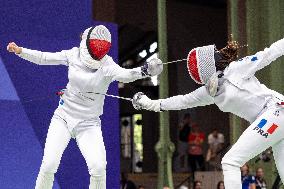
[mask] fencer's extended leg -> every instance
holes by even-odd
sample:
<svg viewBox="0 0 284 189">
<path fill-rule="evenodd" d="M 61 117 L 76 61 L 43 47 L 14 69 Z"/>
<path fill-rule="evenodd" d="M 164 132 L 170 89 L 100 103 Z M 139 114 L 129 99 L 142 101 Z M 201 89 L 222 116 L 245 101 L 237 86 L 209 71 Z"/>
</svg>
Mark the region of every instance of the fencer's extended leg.
<svg viewBox="0 0 284 189">
<path fill-rule="evenodd" d="M 281 179 L 282 183 L 284 182 L 284 164 L 283 160 L 284 154 L 284 139 L 283 139 L 272 147 L 273 149 L 273 154 L 275 161 L 277 169 Z M 284 127 L 284 124 L 283 125 Z"/>
<path fill-rule="evenodd" d="M 96 123 L 89 123 L 83 127 L 81 127 L 85 129 L 78 130 L 76 137 L 77 143 L 79 147 L 81 152 L 85 159 L 89 170 L 90 178 L 90 182 L 89 189 L 106 189 L 106 153 L 104 144 L 102 134 L 100 123 L 94 122 Z"/>
<path fill-rule="evenodd" d="M 37 177 L 35 189 L 52 189 L 53 184 L 54 180 L 54 173 L 49 173 L 40 171 Z"/>
<path fill-rule="evenodd" d="M 37 178 L 36 183 L 35 189 L 52 189 L 54 178 L 54 174 L 55 174 L 57 170 L 63 153 L 69 142 L 71 138 L 71 136 L 67 128 L 66 127 L 66 123 L 60 118 L 56 116 L 54 116 L 51 121 L 51 123 L 49 127 L 45 145 L 44 154 L 41 166 L 40 171 Z"/>
<path fill-rule="evenodd" d="M 275 114 L 276 109 L 270 109 L 263 114 L 245 130 L 238 140 L 233 146 L 225 155 L 222 160 L 222 164 L 224 177 L 225 188 L 234 189 L 242 189 L 240 167 L 244 165 L 248 161 L 254 157 L 262 152 L 269 147 L 272 146 L 280 141 L 284 138 L 284 127 L 284 115 Z"/>
</svg>

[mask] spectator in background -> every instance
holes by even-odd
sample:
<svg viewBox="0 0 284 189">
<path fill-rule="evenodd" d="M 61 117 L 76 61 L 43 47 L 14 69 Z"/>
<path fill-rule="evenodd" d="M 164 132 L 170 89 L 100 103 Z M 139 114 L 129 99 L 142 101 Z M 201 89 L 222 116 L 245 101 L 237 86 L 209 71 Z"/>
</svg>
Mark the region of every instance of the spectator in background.
<svg viewBox="0 0 284 189">
<path fill-rule="evenodd" d="M 193 189 L 202 189 L 202 182 L 200 181 L 195 181 L 193 187 Z"/>
<path fill-rule="evenodd" d="M 163 189 L 171 189 L 167 186 L 164 186 Z"/>
<path fill-rule="evenodd" d="M 144 189 L 146 188 L 142 185 L 140 185 L 139 184 L 138 189 Z"/>
<path fill-rule="evenodd" d="M 178 188 L 180 189 L 189 189 L 187 186 L 183 185 Z"/>
<path fill-rule="evenodd" d="M 187 172 L 188 170 L 187 159 L 188 143 L 188 139 L 191 129 L 191 116 L 189 113 L 185 113 L 182 122 L 180 125 L 179 132 L 178 155 L 177 164 L 179 170 L 183 172 Z"/>
<path fill-rule="evenodd" d="M 209 148 L 207 152 L 206 158 L 206 162 L 208 162 L 209 168 L 209 170 L 221 170 L 221 152 L 224 146 L 224 135 L 221 133 L 216 129 L 214 129 L 213 132 L 208 135 L 208 142 Z"/>
<path fill-rule="evenodd" d="M 183 120 L 180 128 L 179 135 L 179 140 L 186 143 L 188 142 L 188 135 L 190 134 L 191 128 L 191 115 L 188 113 L 186 113 L 183 118 Z"/>
<path fill-rule="evenodd" d="M 225 189 L 224 182 L 223 181 L 219 181 L 217 185 L 217 189 Z"/>
<path fill-rule="evenodd" d="M 246 164 L 242 166 L 241 169 L 241 173 L 242 185 L 242 189 L 256 189 L 255 178 L 255 177 L 249 174 L 249 168 L 248 164 Z"/>
<path fill-rule="evenodd" d="M 202 147 L 205 139 L 205 135 L 202 131 L 201 133 L 200 130 L 199 126 L 195 123 L 193 124 L 192 125 L 192 131 L 189 135 L 188 141 L 189 145 L 188 154 L 188 162 L 191 168 L 192 173 L 194 174 L 195 171 L 200 170 L 204 171 L 204 162 L 203 151 Z"/>
<path fill-rule="evenodd" d="M 266 182 L 264 178 L 264 172 L 262 168 L 257 168 L 256 173 L 256 189 L 267 189 L 267 186 Z"/>
<path fill-rule="evenodd" d="M 136 189 L 136 185 L 130 180 L 129 181 L 127 173 L 121 173 L 121 176 L 120 189 Z"/>
</svg>

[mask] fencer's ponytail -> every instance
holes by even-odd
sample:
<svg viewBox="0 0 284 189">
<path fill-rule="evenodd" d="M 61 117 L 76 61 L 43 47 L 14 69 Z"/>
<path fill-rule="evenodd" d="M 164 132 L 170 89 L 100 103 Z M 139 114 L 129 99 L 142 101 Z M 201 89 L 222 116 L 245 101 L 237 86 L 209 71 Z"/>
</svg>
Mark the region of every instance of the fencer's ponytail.
<svg viewBox="0 0 284 189">
<path fill-rule="evenodd" d="M 229 62 L 235 61 L 238 57 L 238 51 L 240 48 L 240 47 L 237 41 L 228 41 L 226 46 L 223 48 L 219 50 L 219 51 L 224 58 Z"/>
<path fill-rule="evenodd" d="M 233 41 L 232 39 L 228 41 L 226 46 L 218 51 L 217 50 L 218 54 L 217 56 L 219 56 L 218 61 L 217 59 L 216 64 L 217 70 L 223 71 L 230 63 L 236 60 L 237 60 L 238 56 L 238 52 L 241 47 L 237 41 Z"/>
</svg>

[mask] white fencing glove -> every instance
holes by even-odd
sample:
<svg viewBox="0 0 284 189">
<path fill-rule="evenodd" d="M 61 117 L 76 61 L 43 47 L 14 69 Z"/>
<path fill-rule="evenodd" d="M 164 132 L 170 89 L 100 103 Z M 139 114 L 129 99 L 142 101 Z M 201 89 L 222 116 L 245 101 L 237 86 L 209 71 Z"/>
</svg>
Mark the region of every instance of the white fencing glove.
<svg viewBox="0 0 284 189">
<path fill-rule="evenodd" d="M 152 59 L 148 62 L 144 64 L 141 68 L 142 75 L 145 76 L 145 75 L 150 76 L 155 76 L 160 74 L 163 70 L 163 64 L 161 60 L 157 58 L 153 58 L 155 59 Z"/>
<path fill-rule="evenodd" d="M 135 94 L 133 98 L 132 103 L 135 109 L 139 110 L 144 109 L 157 112 L 161 112 L 160 106 L 161 100 L 152 100 L 145 95 L 144 93 L 140 92 L 139 92 Z"/>
</svg>

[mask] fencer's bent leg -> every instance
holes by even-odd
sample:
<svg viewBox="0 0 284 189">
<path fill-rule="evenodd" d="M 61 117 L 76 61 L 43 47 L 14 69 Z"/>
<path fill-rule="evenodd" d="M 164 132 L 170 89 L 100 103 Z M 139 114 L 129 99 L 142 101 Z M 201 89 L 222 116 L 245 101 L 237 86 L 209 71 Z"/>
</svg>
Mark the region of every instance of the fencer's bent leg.
<svg viewBox="0 0 284 189">
<path fill-rule="evenodd" d="M 89 189 L 106 189 L 106 153 L 104 144 L 103 139 L 100 123 L 94 122 L 96 123 L 89 123 L 83 127 L 84 129 L 78 130 L 76 137 L 77 143 L 79 147 L 81 152 L 85 159 L 87 164 L 90 176 L 90 182 Z"/>
<path fill-rule="evenodd" d="M 275 144 L 284 138 L 284 128 L 282 128 L 284 125 L 284 115 L 278 116 L 274 114 L 275 109 L 270 109 L 263 114 L 245 130 L 238 140 L 222 159 L 222 163 L 224 178 L 225 188 L 234 189 L 241 189 L 241 176 L 240 167 L 244 165 L 248 161 L 254 157 L 262 152 L 269 147 Z M 276 130 L 274 125 L 278 125 Z"/>
<path fill-rule="evenodd" d="M 225 164 L 222 164 L 223 173 L 224 177 L 224 181 L 225 187 L 231 186 L 230 187 L 233 189 L 241 189 L 242 187 L 241 178 L 241 174 L 240 167 L 238 166 L 234 166 L 229 164 L 223 163 Z"/>
<path fill-rule="evenodd" d="M 45 145 L 44 154 L 41 166 L 40 171 L 37 178 L 36 183 L 35 189 L 52 189 L 54 178 L 54 174 L 55 174 L 57 170 L 63 153 L 69 142 L 71 138 L 71 136 L 67 128 L 66 127 L 66 123 L 60 118 L 56 116 L 54 116 L 51 121 L 51 123 L 49 127 Z"/>
<path fill-rule="evenodd" d="M 278 172 L 282 181 L 283 184 L 284 178 L 284 164 L 283 160 L 284 154 L 284 140 L 281 140 L 280 142 L 276 144 L 272 147 L 273 151 L 273 154 L 275 161 Z"/>
</svg>

